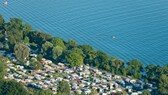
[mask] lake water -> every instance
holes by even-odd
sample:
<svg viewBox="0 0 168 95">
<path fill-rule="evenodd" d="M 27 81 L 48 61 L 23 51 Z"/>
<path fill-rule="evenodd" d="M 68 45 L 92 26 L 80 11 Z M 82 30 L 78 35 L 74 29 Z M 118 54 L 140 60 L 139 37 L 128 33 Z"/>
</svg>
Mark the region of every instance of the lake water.
<svg viewBox="0 0 168 95">
<path fill-rule="evenodd" d="M 102 50 L 111 55 L 118 58 L 128 61 L 132 59 L 137 58 L 141 60 L 145 64 L 153 63 L 159 65 L 168 64 L 168 0 L 7 0 L 9 5 L 5 6 L 2 4 L 4 0 L 0 0 L 1 3 L 0 8 L 0 13 L 8 20 L 12 17 L 16 17 L 20 18 L 33 26 L 33 28 L 44 31 L 54 36 L 64 38 L 65 40 L 72 39 L 76 40 L 80 44 L 87 44 L 92 45 L 95 49 Z"/>
</svg>

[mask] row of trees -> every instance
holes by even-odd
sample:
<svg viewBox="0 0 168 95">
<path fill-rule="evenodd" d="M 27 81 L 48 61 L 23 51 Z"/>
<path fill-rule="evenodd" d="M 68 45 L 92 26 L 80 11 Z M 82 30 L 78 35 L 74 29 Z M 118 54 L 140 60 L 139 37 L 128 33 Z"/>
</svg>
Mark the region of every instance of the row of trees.
<svg viewBox="0 0 168 95">
<path fill-rule="evenodd" d="M 121 60 L 108 55 L 102 51 L 98 51 L 94 50 L 92 46 L 86 45 L 77 45 L 77 44 L 74 40 L 70 40 L 67 42 L 60 38 L 54 37 L 51 36 L 42 32 L 32 30 L 31 26 L 22 22 L 22 20 L 15 18 L 13 18 L 7 23 L 6 24 L 2 16 L 0 16 L 0 49 L 5 49 L 6 51 L 13 52 L 17 58 L 21 63 L 25 63 L 23 62 L 30 59 L 29 58 L 30 48 L 38 53 L 38 57 L 39 61 L 43 57 L 44 57 L 51 60 L 55 62 L 67 62 L 70 66 L 71 67 L 75 66 L 79 66 L 83 64 L 88 64 L 99 69 L 116 74 L 127 76 L 128 75 L 138 79 L 142 79 L 142 78 L 149 82 L 156 82 L 159 88 L 160 93 L 164 95 L 168 94 L 168 84 L 166 80 L 167 80 L 168 76 L 168 66 L 166 65 L 162 67 L 160 66 L 151 65 L 143 66 L 143 65 L 140 61 L 135 59 L 128 62 L 127 63 Z M 40 65 L 39 62 L 32 61 L 30 67 L 33 69 L 39 69 Z M 147 75 L 143 75 L 144 72 Z M 36 67 L 38 68 L 33 68 Z"/>
<path fill-rule="evenodd" d="M 23 87 L 23 85 L 14 81 L 12 81 L 4 80 L 0 79 L 0 95 L 29 95 L 27 90 Z"/>
</svg>

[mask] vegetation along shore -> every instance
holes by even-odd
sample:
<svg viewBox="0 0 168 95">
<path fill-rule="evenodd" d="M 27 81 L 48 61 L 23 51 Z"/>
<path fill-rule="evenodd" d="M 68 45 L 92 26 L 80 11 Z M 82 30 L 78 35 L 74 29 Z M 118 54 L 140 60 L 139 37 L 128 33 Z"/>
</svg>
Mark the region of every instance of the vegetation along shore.
<svg viewBox="0 0 168 95">
<path fill-rule="evenodd" d="M 25 23 L 21 20 L 17 18 L 11 18 L 9 22 L 5 22 L 2 16 L 0 14 L 0 95 L 54 95 L 52 94 L 61 95 L 168 95 L 168 65 L 159 66 L 152 64 L 145 66 L 138 59 L 134 59 L 128 62 L 125 62 L 121 60 L 106 54 L 102 51 L 95 49 L 89 45 L 79 45 L 73 40 L 65 41 L 58 37 L 53 37 L 50 35 L 39 31 L 33 30 L 31 26 Z"/>
</svg>

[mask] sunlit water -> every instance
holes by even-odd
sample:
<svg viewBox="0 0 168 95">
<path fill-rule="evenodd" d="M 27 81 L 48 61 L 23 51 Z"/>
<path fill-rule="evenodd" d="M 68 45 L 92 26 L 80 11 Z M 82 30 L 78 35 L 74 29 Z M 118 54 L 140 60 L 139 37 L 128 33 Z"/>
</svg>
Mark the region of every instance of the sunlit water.
<svg viewBox="0 0 168 95">
<path fill-rule="evenodd" d="M 33 26 L 34 30 L 35 29 L 41 30 L 54 36 L 64 38 L 65 40 L 72 39 L 76 40 L 80 44 L 88 44 L 92 45 L 95 49 L 102 50 L 111 55 L 118 58 L 128 61 L 132 59 L 137 58 L 141 60 L 145 64 L 154 63 L 152 64 L 162 65 L 168 63 L 168 0 L 7 0 L 9 5 L 5 6 L 3 4 L 4 0 L 0 0 L 0 12 L 5 18 L 7 20 L 12 17 L 16 17 L 20 18 Z"/>
</svg>

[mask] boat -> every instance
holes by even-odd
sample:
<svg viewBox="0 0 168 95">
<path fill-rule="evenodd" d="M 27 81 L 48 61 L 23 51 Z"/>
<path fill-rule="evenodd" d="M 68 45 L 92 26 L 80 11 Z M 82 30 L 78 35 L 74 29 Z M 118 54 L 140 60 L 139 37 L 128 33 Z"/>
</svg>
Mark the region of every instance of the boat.
<svg viewBox="0 0 168 95">
<path fill-rule="evenodd" d="M 111 37 L 114 39 L 117 37 L 113 36 Z"/>
<path fill-rule="evenodd" d="M 4 1 L 4 2 L 5 7 L 8 3 L 7 1 Z"/>
</svg>

